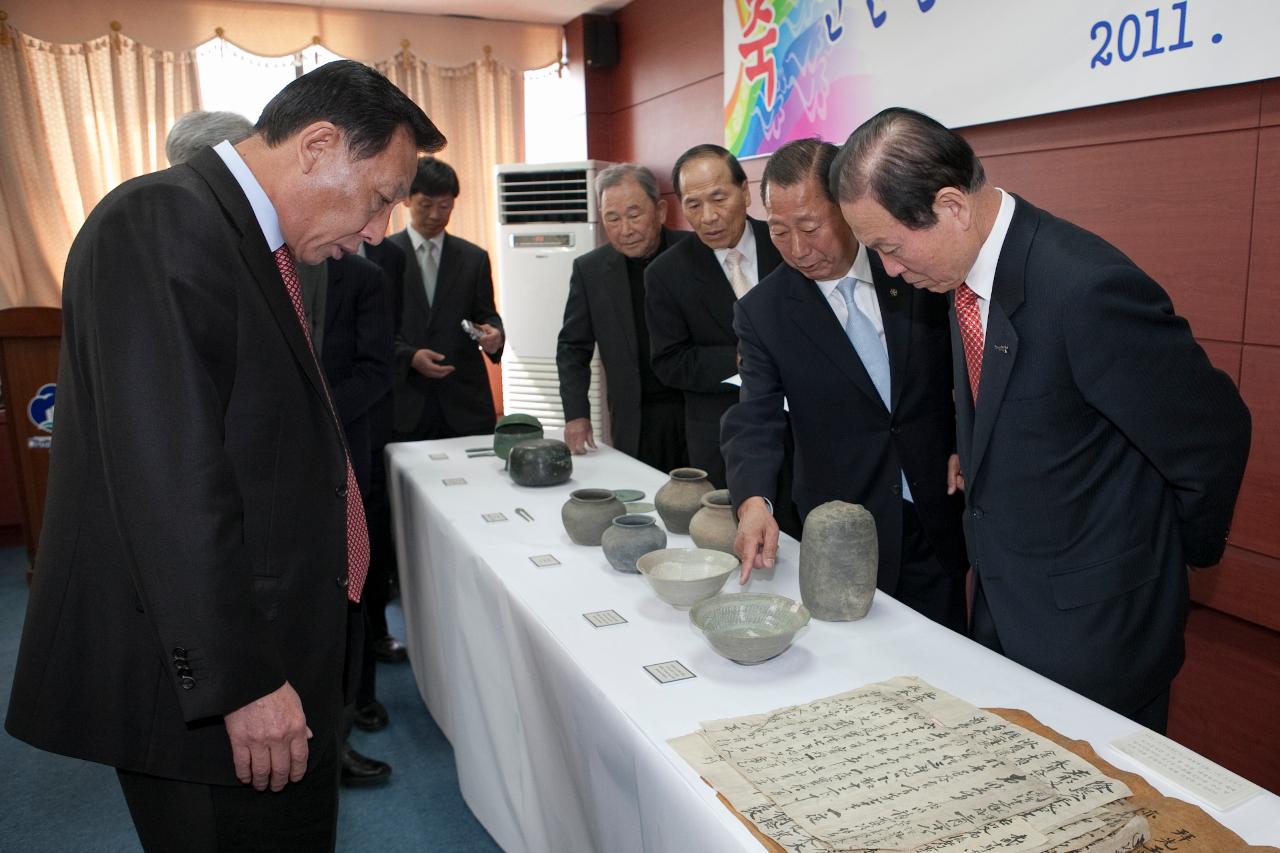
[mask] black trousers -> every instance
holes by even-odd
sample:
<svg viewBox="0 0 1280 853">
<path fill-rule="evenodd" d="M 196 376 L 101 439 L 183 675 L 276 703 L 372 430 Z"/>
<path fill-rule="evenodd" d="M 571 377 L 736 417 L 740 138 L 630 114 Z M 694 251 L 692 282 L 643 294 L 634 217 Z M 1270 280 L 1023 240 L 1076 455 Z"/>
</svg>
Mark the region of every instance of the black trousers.
<svg viewBox="0 0 1280 853">
<path fill-rule="evenodd" d="M 962 634 L 966 634 L 967 620 L 965 596 L 965 575 L 944 566 L 937 557 L 912 502 L 903 500 L 902 555 L 897 588 L 891 594 L 901 602 L 934 621 Z"/>
<path fill-rule="evenodd" d="M 257 791 L 248 785 L 224 786 L 171 780 L 123 770 L 117 771 L 123 793 L 145 853 L 307 853 L 322 853 L 335 850 L 337 821 L 339 768 L 337 735 L 333 732 L 324 742 L 311 741 L 310 750 L 322 750 L 321 757 L 299 782 L 287 784 L 280 792 Z"/>
<path fill-rule="evenodd" d="M 641 405 L 641 421 L 636 458 L 650 466 L 664 472 L 689 465 L 685 425 L 683 399 L 677 396 L 673 399 L 660 399 L 644 401 Z"/>
<path fill-rule="evenodd" d="M 385 454 L 380 449 L 374 453 L 370 470 L 370 485 L 364 501 L 370 540 L 370 562 L 362 597 L 364 632 L 361 673 L 356 700 L 357 707 L 367 705 L 376 699 L 376 668 L 373 648 L 375 642 L 389 634 L 385 613 L 389 597 L 391 579 L 396 576 L 397 568 L 386 473 Z"/>
</svg>

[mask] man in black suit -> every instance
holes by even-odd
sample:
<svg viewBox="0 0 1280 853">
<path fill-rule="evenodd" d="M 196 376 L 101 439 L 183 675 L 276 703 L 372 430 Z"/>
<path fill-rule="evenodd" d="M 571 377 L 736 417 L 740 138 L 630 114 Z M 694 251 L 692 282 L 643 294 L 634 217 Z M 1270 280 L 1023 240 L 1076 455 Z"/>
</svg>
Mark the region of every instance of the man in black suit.
<svg viewBox="0 0 1280 853">
<path fill-rule="evenodd" d="M 1170 682 L 1181 666 L 1188 595 L 1187 566 L 1213 566 L 1222 555 L 1250 444 L 1250 416 L 1230 378 L 1213 367 L 1163 290 L 1128 258 L 1101 239 L 987 183 L 981 162 L 962 138 L 920 113 L 894 107 L 873 117 L 853 133 L 832 167 L 832 187 L 856 236 L 882 256 L 886 271 L 934 293 L 950 293 L 958 449 L 966 490 L 965 534 L 976 582 L 971 627 L 974 638 L 1024 665 L 1158 731 L 1166 726 Z"/>
<path fill-rule="evenodd" d="M 665 472 L 688 464 L 682 392 L 661 384 L 650 363 L 650 341 L 645 319 L 645 271 L 651 261 L 671 246 L 691 236 L 689 232 L 665 229 L 666 206 L 652 171 L 635 164 L 617 164 L 604 169 L 596 178 L 600 214 L 609 243 L 574 260 L 562 329 L 558 337 L 557 360 L 561 397 L 566 419 L 565 440 L 574 455 L 595 447 L 590 418 L 588 395 L 594 351 L 598 344 L 604 368 L 613 447 Z"/>
<path fill-rule="evenodd" d="M 408 202 L 410 226 L 388 238 L 406 254 L 406 268 L 401 298 L 402 316 L 397 335 L 393 381 L 394 416 L 393 427 L 396 440 L 422 440 L 491 433 L 496 423 L 496 412 L 481 349 L 494 364 L 500 362 L 504 343 L 502 321 L 495 309 L 490 261 L 484 249 L 445 231 L 461 188 L 455 171 L 444 162 L 428 156 L 419 161 Z M 480 335 L 475 341 L 461 328 L 466 319 Z"/>
<path fill-rule="evenodd" d="M 717 488 L 725 485 L 725 466 L 720 449 L 720 418 L 738 400 L 738 389 L 724 382 L 737 374 L 737 337 L 733 329 L 734 303 L 782 261 L 769 239 L 767 225 L 747 216 L 750 199 L 746 175 L 736 158 L 721 146 L 706 144 L 689 149 L 676 161 L 671 178 L 684 213 L 698 238 L 682 241 L 656 259 L 646 271 L 646 312 L 651 341 L 652 366 L 660 381 L 683 392 L 690 464 L 706 471 Z"/>
<path fill-rule="evenodd" d="M 956 488 L 955 421 L 951 392 L 947 303 L 943 296 L 917 291 L 886 275 L 878 260 L 856 242 L 828 188 L 827 175 L 838 148 L 815 138 L 786 143 L 771 156 L 760 182 L 771 238 L 786 261 L 736 304 L 735 323 L 741 355 L 742 400 L 725 414 L 721 432 L 730 488 L 741 519 L 735 548 L 743 560 L 742 582 L 753 569 L 773 565 L 779 533 L 772 512 L 787 420 L 782 403 L 787 402 L 795 444 L 794 499 L 802 518 L 820 504 L 837 499 L 866 506 L 875 519 L 879 552 L 877 586 L 937 622 L 963 633 L 966 627 L 964 577 L 967 566 L 961 523 L 963 499 Z"/>
<path fill-rule="evenodd" d="M 114 766 L 146 850 L 332 850 L 335 837 L 338 733 L 359 621 L 347 617 L 360 595 L 368 554 L 359 494 L 334 404 L 309 338 L 294 266 L 354 252 L 362 241 L 381 239 L 394 204 L 408 194 L 417 150 L 438 150 L 445 140 L 418 107 L 373 68 L 340 60 L 293 81 L 265 107 L 253 137 L 200 151 L 188 163 L 126 182 L 97 204 L 71 248 L 64 280 L 64 329 L 59 372 L 59 429 L 52 456 L 48 501 L 6 725 L 11 733 L 41 748 Z"/>
</svg>

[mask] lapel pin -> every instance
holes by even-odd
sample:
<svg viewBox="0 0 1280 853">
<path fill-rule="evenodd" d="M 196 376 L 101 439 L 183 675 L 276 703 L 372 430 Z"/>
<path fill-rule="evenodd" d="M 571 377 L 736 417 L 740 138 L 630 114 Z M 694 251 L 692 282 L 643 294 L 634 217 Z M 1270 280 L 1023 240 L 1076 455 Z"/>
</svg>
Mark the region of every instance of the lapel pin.
<svg viewBox="0 0 1280 853">
<path fill-rule="evenodd" d="M 889 288 L 889 294 L 891 297 L 895 297 L 898 295 L 898 291 L 896 287 Z"/>
<path fill-rule="evenodd" d="M 1009 349 L 1008 345 L 993 345 L 994 349 L 1002 354 L 1008 354 Z"/>
</svg>

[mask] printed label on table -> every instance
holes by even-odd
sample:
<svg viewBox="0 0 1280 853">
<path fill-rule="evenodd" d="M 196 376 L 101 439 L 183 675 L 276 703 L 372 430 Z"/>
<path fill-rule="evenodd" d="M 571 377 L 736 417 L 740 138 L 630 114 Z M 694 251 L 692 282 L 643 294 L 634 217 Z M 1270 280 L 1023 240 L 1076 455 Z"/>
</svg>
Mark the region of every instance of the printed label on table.
<svg viewBox="0 0 1280 853">
<path fill-rule="evenodd" d="M 583 614 L 584 618 L 592 625 L 597 628 L 627 623 L 627 620 L 614 610 L 611 609 L 586 613 Z"/>
<path fill-rule="evenodd" d="M 485 521 L 490 523 L 507 521 L 507 517 L 502 512 L 494 512 L 492 513 L 488 513 L 482 514 L 482 517 Z"/>
<path fill-rule="evenodd" d="M 1112 747 L 1137 761 L 1219 810 L 1225 811 L 1239 804 L 1260 791 L 1259 786 L 1229 771 L 1206 758 L 1169 739 L 1149 730 L 1144 730 L 1112 742 Z"/>
<path fill-rule="evenodd" d="M 468 482 L 465 478 L 459 477 L 455 477 L 451 478 L 446 478 L 441 481 L 446 486 L 455 486 L 464 485 Z"/>
<path fill-rule="evenodd" d="M 33 436 L 28 438 L 27 445 L 29 449 L 51 449 L 51 436 Z"/>
<path fill-rule="evenodd" d="M 648 665 L 643 668 L 656 680 L 662 684 L 695 678 L 697 676 L 689 670 L 679 661 L 673 660 L 666 662 Z"/>
<path fill-rule="evenodd" d="M 447 453 L 439 452 L 429 454 L 429 459 L 434 460 L 447 460 L 449 457 Z"/>
<path fill-rule="evenodd" d="M 548 554 L 530 556 L 529 559 L 535 566 L 542 567 L 548 567 L 562 564 L 554 555 Z"/>
</svg>

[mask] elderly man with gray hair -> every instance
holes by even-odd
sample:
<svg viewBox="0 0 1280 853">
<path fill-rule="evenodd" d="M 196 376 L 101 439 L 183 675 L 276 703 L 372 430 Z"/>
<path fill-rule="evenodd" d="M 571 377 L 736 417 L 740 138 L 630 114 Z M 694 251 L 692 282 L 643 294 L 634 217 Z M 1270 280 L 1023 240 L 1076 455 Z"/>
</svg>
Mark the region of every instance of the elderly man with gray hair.
<svg viewBox="0 0 1280 853">
<path fill-rule="evenodd" d="M 646 324 L 644 272 L 649 263 L 669 246 L 688 237 L 690 232 L 668 230 L 663 224 L 667 211 L 654 174 L 644 166 L 627 163 L 609 166 L 596 177 L 599 211 L 609 243 L 574 260 L 564 319 L 557 346 L 557 364 L 566 423 L 565 441 L 576 455 L 595 447 L 588 400 L 592 356 L 598 344 L 606 376 L 612 446 L 664 472 L 687 464 L 682 393 L 662 384 L 650 366 L 649 336 Z"/>
<path fill-rule="evenodd" d="M 252 135 L 254 126 L 247 118 L 234 112 L 197 110 L 185 114 L 175 121 L 166 138 L 165 153 L 171 165 L 177 165 L 188 160 L 203 148 L 215 146 L 225 139 L 235 145 Z"/>
</svg>

